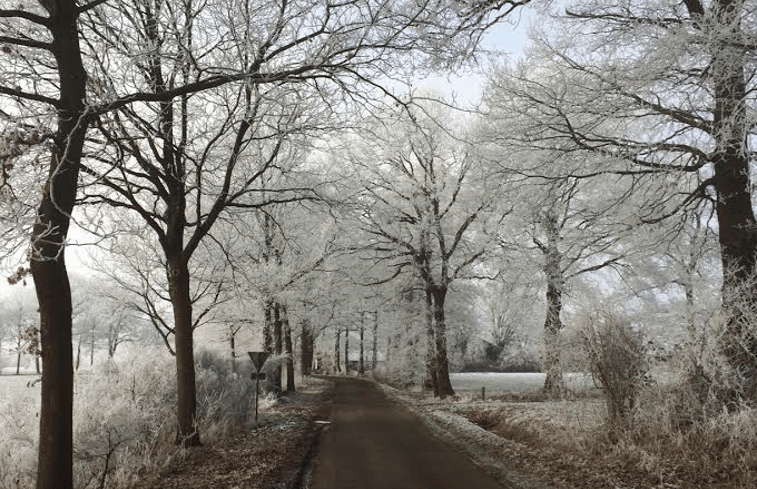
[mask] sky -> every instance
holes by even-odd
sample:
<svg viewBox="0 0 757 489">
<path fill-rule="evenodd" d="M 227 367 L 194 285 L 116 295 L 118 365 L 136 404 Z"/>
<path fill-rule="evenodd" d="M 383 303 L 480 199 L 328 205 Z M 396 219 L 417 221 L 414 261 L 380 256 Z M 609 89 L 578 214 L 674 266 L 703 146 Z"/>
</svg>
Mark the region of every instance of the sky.
<svg viewBox="0 0 757 489">
<path fill-rule="evenodd" d="M 508 18 L 491 28 L 483 40 L 482 46 L 485 50 L 497 52 L 497 58 L 505 60 L 514 61 L 519 58 L 528 42 L 528 30 L 534 18 L 534 9 L 522 8 L 514 13 Z M 481 63 L 474 72 L 457 74 L 448 76 L 438 76 L 419 81 L 419 86 L 425 88 L 432 88 L 440 91 L 449 97 L 455 96 L 457 101 L 463 104 L 475 103 L 480 97 L 483 86 L 483 76 L 479 73 L 486 70 L 487 56 L 481 56 Z"/>
</svg>

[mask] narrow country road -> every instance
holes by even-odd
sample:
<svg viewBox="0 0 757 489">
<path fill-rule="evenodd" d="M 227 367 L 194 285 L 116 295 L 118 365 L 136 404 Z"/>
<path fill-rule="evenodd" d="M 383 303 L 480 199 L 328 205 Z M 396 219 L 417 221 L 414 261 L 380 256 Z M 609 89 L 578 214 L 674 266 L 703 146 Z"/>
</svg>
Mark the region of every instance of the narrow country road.
<svg viewBox="0 0 757 489">
<path fill-rule="evenodd" d="M 356 379 L 338 378 L 335 386 L 331 416 L 332 423 L 322 435 L 319 450 L 315 457 L 315 466 L 310 485 L 311 489 L 503 489 L 500 484 L 488 476 L 461 454 L 432 436 L 417 418 L 405 408 L 391 401 L 371 382 Z"/>
</svg>

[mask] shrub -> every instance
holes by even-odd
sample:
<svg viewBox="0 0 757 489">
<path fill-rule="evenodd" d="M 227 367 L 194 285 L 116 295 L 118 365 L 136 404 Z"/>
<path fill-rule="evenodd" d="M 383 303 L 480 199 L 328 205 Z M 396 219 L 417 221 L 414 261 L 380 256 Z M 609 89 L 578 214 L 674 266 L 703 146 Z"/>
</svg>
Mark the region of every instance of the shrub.
<svg viewBox="0 0 757 489">
<path fill-rule="evenodd" d="M 583 330 L 583 339 L 588 358 L 590 372 L 597 386 L 602 389 L 606 401 L 608 422 L 612 430 L 625 428 L 642 386 L 649 382 L 648 367 L 643 339 L 640 333 L 634 329 L 628 320 L 607 312 L 600 312 L 590 316 Z"/>
</svg>

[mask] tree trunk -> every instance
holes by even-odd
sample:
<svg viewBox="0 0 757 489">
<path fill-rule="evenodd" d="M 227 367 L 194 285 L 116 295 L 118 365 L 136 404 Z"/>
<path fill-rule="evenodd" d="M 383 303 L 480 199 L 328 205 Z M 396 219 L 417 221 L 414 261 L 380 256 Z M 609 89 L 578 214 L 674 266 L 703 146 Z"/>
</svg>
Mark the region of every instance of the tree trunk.
<svg viewBox="0 0 757 489">
<path fill-rule="evenodd" d="M 359 354 L 359 368 L 358 372 L 361 376 L 365 374 L 364 355 L 364 322 L 365 312 L 361 312 L 361 320 L 359 334 L 360 353 Z"/>
<path fill-rule="evenodd" d="M 310 375 L 312 372 L 312 368 L 314 356 L 314 339 L 309 329 L 309 321 L 303 320 L 301 327 L 301 367 L 302 375 Z"/>
<path fill-rule="evenodd" d="M 374 311 L 374 318 L 372 334 L 373 338 L 372 349 L 372 369 L 376 370 L 377 364 L 378 342 L 378 311 Z"/>
<path fill-rule="evenodd" d="M 434 309 L 434 327 L 436 350 L 436 374 L 438 386 L 438 395 L 442 400 L 447 396 L 453 396 L 454 393 L 449 376 L 449 366 L 447 354 L 445 306 L 445 302 L 447 290 L 447 286 L 435 286 L 432 290 L 433 303 Z"/>
<path fill-rule="evenodd" d="M 108 355 L 111 360 L 115 355 L 117 347 L 119 343 L 119 339 L 121 327 L 121 319 L 120 319 L 114 323 L 109 323 L 108 334 Z"/>
<path fill-rule="evenodd" d="M 197 446 L 201 444 L 196 422 L 196 394 L 193 337 L 192 308 L 190 293 L 190 279 L 187 260 L 180 256 L 167 256 L 167 273 L 169 285 L 169 291 L 173 309 L 175 338 L 175 354 L 177 369 L 178 399 L 178 418 L 179 428 L 176 439 L 176 443 L 185 446 Z"/>
<path fill-rule="evenodd" d="M 274 328 L 274 349 L 276 355 L 281 355 L 283 351 L 283 343 L 281 311 L 281 306 L 276 300 L 273 309 L 273 316 L 274 320 L 273 324 Z M 273 375 L 273 382 L 274 392 L 277 396 L 281 394 L 282 390 L 282 370 L 281 363 L 277 361 Z"/>
<path fill-rule="evenodd" d="M 714 136 L 716 144 L 714 153 L 715 187 L 717 193 L 716 208 L 722 264 L 725 278 L 723 288 L 724 305 L 731 315 L 724 341 L 724 350 L 732 366 L 738 370 L 745 380 L 744 388 L 748 391 L 754 391 L 757 386 L 757 339 L 750 331 L 749 323 L 753 318 L 748 317 L 757 306 L 757 292 L 754 285 L 756 268 L 757 222 L 752 208 L 750 176 L 750 158 L 747 138 L 749 121 L 746 112 L 745 54 L 744 49 L 731 41 L 739 38 L 740 25 L 738 20 L 742 3 L 729 0 L 716 0 L 712 6 L 717 24 L 713 29 L 718 29 L 719 42 L 714 43 L 710 51 L 711 58 L 710 75 L 715 103 L 713 116 Z"/>
<path fill-rule="evenodd" d="M 545 354 L 544 361 L 546 373 L 545 383 L 543 389 L 548 396 L 559 398 L 563 393 L 565 388 L 560 360 L 559 341 L 563 326 L 561 321 L 562 299 L 564 284 L 564 279 L 561 266 L 562 256 L 558 248 L 558 242 L 560 237 L 557 218 L 550 210 L 545 218 L 544 225 L 547 237 L 547 244 L 542 249 L 545 258 L 544 269 L 547 283 L 547 287 L 545 296 L 547 308 L 544 326 Z"/>
<path fill-rule="evenodd" d="M 94 326 L 93 326 L 90 331 L 90 365 L 91 367 L 94 363 L 95 341 L 95 333 Z"/>
<path fill-rule="evenodd" d="M 393 347 L 391 335 L 390 334 L 387 338 L 387 345 L 386 352 L 385 361 L 387 368 L 390 364 L 390 362 L 393 357 L 392 352 L 392 345 Z"/>
<path fill-rule="evenodd" d="M 75 364 L 75 369 L 77 372 L 80 365 L 81 353 L 81 348 L 82 338 L 80 333 L 79 337 L 79 341 L 77 343 L 77 350 Z"/>
<path fill-rule="evenodd" d="M 89 122 L 85 114 L 87 76 L 82 61 L 77 20 L 79 5 L 74 1 L 49 3 L 43 3 L 49 14 L 48 27 L 52 36 L 51 43 L 57 66 L 60 98 L 57 108 L 57 131 L 53 139 L 49 171 L 37 213 L 37 221 L 33 228 L 30 267 L 38 300 L 40 317 L 41 345 L 44 367 L 42 375 L 40 425 L 36 488 L 41 489 L 71 489 L 73 485 L 73 445 L 72 420 L 73 398 L 72 304 L 70 287 L 65 261 L 64 246 L 77 191 L 79 167 L 84 140 Z"/>
<path fill-rule="evenodd" d="M 426 357 L 426 362 L 427 378 L 424 387 L 430 388 L 436 398 L 440 396 L 438 377 L 436 345 L 434 325 L 433 306 L 433 296 L 431 290 L 431 286 L 427 284 L 426 291 L 425 313 L 426 325 L 427 346 Z"/>
<path fill-rule="evenodd" d="M 17 344 L 17 356 L 16 375 L 20 375 L 20 368 L 22 353 L 22 346 L 20 342 L 20 340 Z"/>
<path fill-rule="evenodd" d="M 270 298 L 266 298 L 264 305 L 264 324 L 263 333 L 264 339 L 263 350 L 270 355 L 274 354 L 274 336 L 273 332 L 274 328 L 273 314 L 274 304 Z M 265 386 L 265 392 L 270 393 L 275 392 L 275 386 L 273 372 L 271 371 L 269 375 L 266 375 Z"/>
<path fill-rule="evenodd" d="M 232 372 L 235 373 L 237 372 L 237 358 L 235 340 L 236 330 L 234 329 L 234 325 L 230 325 L 229 338 L 231 356 L 232 368 Z"/>
<path fill-rule="evenodd" d="M 334 356 L 335 365 L 334 367 L 336 374 L 341 372 L 340 360 L 341 361 L 340 343 L 341 337 L 341 330 L 337 328 L 335 332 Z"/>
<path fill-rule="evenodd" d="M 71 302 L 70 290 L 63 256 L 46 261 L 33 262 L 32 266 L 40 306 L 42 355 L 45 367 L 42 376 L 42 398 L 40 420 L 40 432 L 37 489 L 72 488 L 72 430 L 73 376 Z"/>
<path fill-rule="evenodd" d="M 286 363 L 286 392 L 296 392 L 295 381 L 294 361 L 293 354 L 293 347 L 291 330 L 286 307 L 282 305 L 282 319 L 284 334 L 285 352 L 287 356 Z"/>
<path fill-rule="evenodd" d="M 345 347 L 344 352 L 345 374 L 349 374 L 350 370 L 349 357 L 349 340 L 350 332 L 349 325 L 345 327 Z"/>
<path fill-rule="evenodd" d="M 264 321 L 263 334 L 264 338 L 263 351 L 271 354 L 274 352 L 273 331 L 273 301 L 269 298 L 267 298 L 264 303 Z"/>
</svg>

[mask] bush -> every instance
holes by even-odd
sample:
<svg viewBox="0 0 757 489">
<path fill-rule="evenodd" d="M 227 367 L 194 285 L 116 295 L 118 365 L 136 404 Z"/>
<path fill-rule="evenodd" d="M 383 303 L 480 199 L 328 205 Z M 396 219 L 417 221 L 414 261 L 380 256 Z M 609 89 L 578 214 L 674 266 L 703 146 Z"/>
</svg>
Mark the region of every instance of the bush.
<svg viewBox="0 0 757 489">
<path fill-rule="evenodd" d="M 605 398 L 609 425 L 613 430 L 626 427 L 629 416 L 634 409 L 641 387 L 649 383 L 648 366 L 642 335 L 633 329 L 629 321 L 611 313 L 603 312 L 591 315 L 583 330 L 583 341 L 588 356 L 589 368 L 596 385 L 602 389 Z"/>
</svg>

